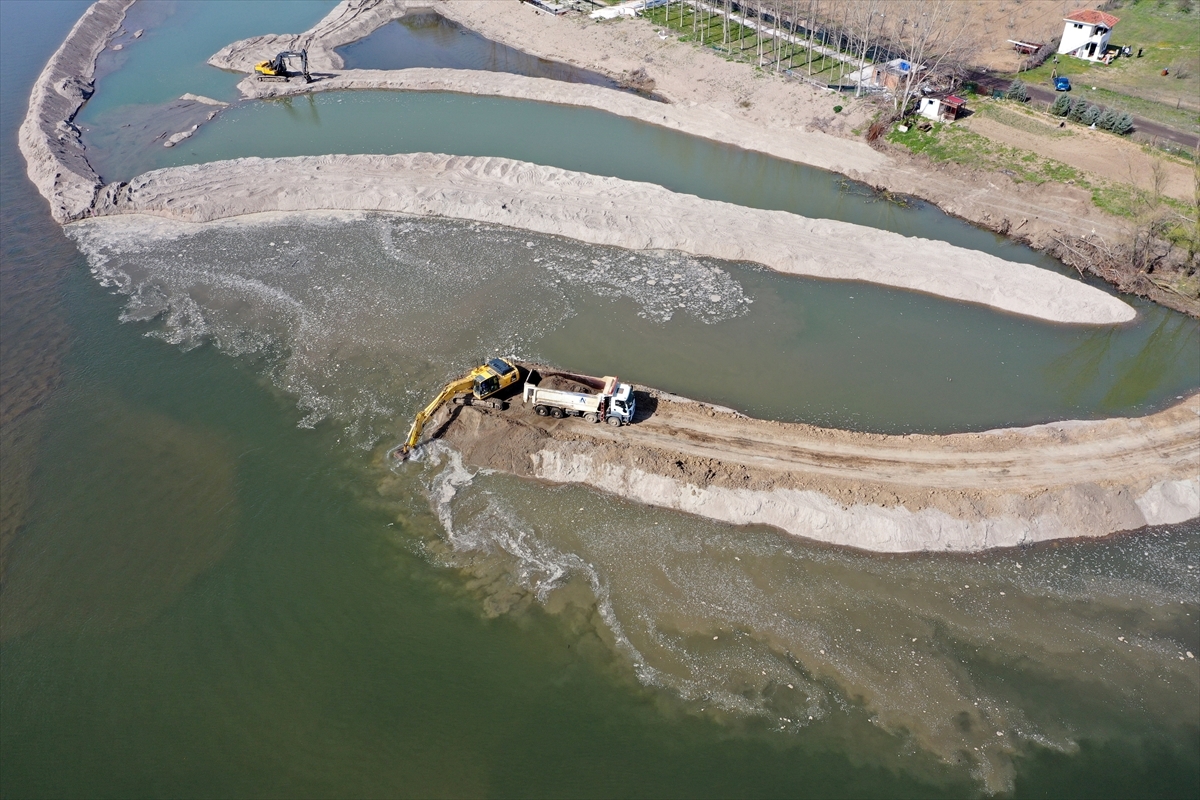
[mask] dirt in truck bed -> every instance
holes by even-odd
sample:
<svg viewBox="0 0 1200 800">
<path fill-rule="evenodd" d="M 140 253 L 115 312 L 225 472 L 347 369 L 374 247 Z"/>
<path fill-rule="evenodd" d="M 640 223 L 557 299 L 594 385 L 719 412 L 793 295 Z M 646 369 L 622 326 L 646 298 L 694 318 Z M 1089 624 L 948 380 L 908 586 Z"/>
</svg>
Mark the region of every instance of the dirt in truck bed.
<svg viewBox="0 0 1200 800">
<path fill-rule="evenodd" d="M 593 394 L 597 392 L 597 388 L 581 381 L 565 373 L 557 372 L 548 372 L 535 371 L 534 382 L 539 388 L 588 394 Z"/>
</svg>

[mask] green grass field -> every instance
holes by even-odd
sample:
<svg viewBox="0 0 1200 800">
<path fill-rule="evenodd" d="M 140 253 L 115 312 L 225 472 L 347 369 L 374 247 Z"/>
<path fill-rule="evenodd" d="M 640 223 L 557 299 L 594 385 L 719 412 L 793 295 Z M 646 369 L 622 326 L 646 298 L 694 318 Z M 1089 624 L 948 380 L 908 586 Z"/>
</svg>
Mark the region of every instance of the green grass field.
<svg viewBox="0 0 1200 800">
<path fill-rule="evenodd" d="M 1143 58 L 1119 57 L 1107 66 L 1060 55 L 1057 64 L 1051 59 L 1037 69 L 1019 75 L 1026 83 L 1050 86 L 1053 71 L 1071 78 L 1075 94 L 1082 94 L 1097 103 L 1113 106 L 1184 131 L 1200 132 L 1200 0 L 1127 0 L 1118 7 L 1109 7 L 1109 12 L 1119 18 L 1110 41 L 1111 45 L 1132 47 L 1135 55 L 1139 49 L 1143 49 Z"/>
<path fill-rule="evenodd" d="M 949 162 L 972 168 L 1004 173 L 1018 183 L 1040 184 L 1049 181 L 1073 184 L 1091 192 L 1093 205 L 1105 211 L 1118 216 L 1134 217 L 1152 205 L 1163 205 L 1179 213 L 1183 220 L 1194 217 L 1196 210 L 1187 203 L 1165 197 L 1153 198 L 1146 192 L 1130 185 L 1107 181 L 1056 160 L 1043 157 L 1033 152 L 1004 145 L 958 126 L 937 123 L 927 132 L 912 126 L 905 134 L 894 128 L 886 137 L 888 141 L 905 147 L 914 153 L 923 154 L 932 160 Z"/>
</svg>

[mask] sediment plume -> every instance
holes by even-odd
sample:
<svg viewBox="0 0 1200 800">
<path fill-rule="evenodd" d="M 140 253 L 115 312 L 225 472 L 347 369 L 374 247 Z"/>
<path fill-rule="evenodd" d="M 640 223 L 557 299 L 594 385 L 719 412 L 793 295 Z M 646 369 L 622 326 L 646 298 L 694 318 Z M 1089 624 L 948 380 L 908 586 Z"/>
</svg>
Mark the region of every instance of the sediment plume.
<svg viewBox="0 0 1200 800">
<path fill-rule="evenodd" d="M 558 483 L 581 483 L 628 499 L 740 525 L 761 524 L 821 542 L 879 552 L 947 551 L 970 552 L 1064 538 L 1097 537 L 1150 525 L 1177 523 L 1200 516 L 1200 393 L 1148 418 L 1068 422 L 969 434 L 890 436 L 752 419 L 732 411 L 639 387 L 636 424 L 615 428 L 574 418 L 539 417 L 516 398 L 504 412 L 472 407 L 455 409 L 449 421 L 433 428 L 472 465 Z"/>
<path fill-rule="evenodd" d="M 85 157 L 80 132 L 72 123 L 76 114 L 92 93 L 96 59 L 120 26 L 127 10 L 134 0 L 97 0 L 79 19 L 51 58 L 34 84 L 26 116 L 19 130 L 19 147 L 26 160 L 28 176 L 50 204 L 51 212 L 56 221 L 63 223 L 84 216 L 102 183 Z"/>
<path fill-rule="evenodd" d="M 1136 311 L 1112 295 L 1056 273 L 933 240 L 920 239 L 837 221 L 804 218 L 787 212 L 756 209 L 675 193 L 653 184 L 633 182 L 494 157 L 466 157 L 423 153 L 390 156 L 340 155 L 271 159 L 249 158 L 151 171 L 128 182 L 106 186 L 97 198 L 94 214 L 149 214 L 193 223 L 264 212 L 331 210 L 381 211 L 468 219 L 567 237 L 589 243 L 637 249 L 671 250 L 729 260 L 754 262 L 785 273 L 830 279 L 865 281 L 989 306 L 1000 310 L 1061 323 L 1114 324 L 1134 319 Z"/>
<path fill-rule="evenodd" d="M 472 463 L 544 480 L 585 483 L 629 498 L 740 524 L 765 524 L 818 540 L 879 551 L 976 550 L 1065 537 L 1095 536 L 1200 516 L 1200 395 L 1143 419 L 1073 422 L 981 434 L 891 437 L 752 420 L 728 411 L 643 389 L 643 420 L 615 431 L 574 420 L 548 421 L 516 409 L 498 414 L 468 407 L 447 427 L 446 439 Z M 101 188 L 71 121 L 91 92 L 96 58 L 121 22 L 132 0 L 100 0 L 80 19 L 36 83 L 20 139 L 31 177 L 63 224 L 89 215 L 147 214 L 191 224 L 267 212 L 358 210 L 455 217 L 568 237 L 593 244 L 664 250 L 758 263 L 782 272 L 831 279 L 868 281 L 1064 323 L 1113 324 L 1131 320 L 1136 312 L 1113 296 L 1058 274 L 950 245 L 844 223 L 749 208 L 673 193 L 661 187 L 503 159 L 428 154 L 247 159 L 160 170 Z M 481 93 L 594 107 L 792 160 L 853 174 L 883 158 L 864 146 L 816 133 L 820 146 L 790 130 L 770 134 L 706 109 L 692 111 L 601 88 L 483 72 L 407 70 L 393 73 L 366 71 L 326 76 L 317 88 L 370 88 Z M 259 38 L 230 46 L 212 58 L 221 66 L 245 70 L 282 49 L 308 48 L 314 70 L 342 66 L 332 48 L 357 39 L 408 10 L 404 1 L 343 2 L 308 34 Z M 263 95 L 313 89 L 289 83 L 246 87 Z"/>
</svg>

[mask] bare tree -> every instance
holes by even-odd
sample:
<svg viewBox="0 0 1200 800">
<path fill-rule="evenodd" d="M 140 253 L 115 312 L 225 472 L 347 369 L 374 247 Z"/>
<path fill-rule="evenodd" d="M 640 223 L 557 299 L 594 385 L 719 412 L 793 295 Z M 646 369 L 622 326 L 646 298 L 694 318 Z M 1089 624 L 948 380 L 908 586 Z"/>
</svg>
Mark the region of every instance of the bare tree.
<svg viewBox="0 0 1200 800">
<path fill-rule="evenodd" d="M 858 35 L 859 43 L 854 52 L 859 62 L 859 79 L 856 83 L 855 92 L 856 97 L 861 95 L 863 82 L 862 77 L 871 43 L 872 27 L 878 16 L 881 26 L 884 20 L 883 13 L 879 8 L 879 0 L 862 0 L 856 4 L 856 13 L 854 19 L 854 27 L 862 32 Z"/>
<path fill-rule="evenodd" d="M 972 15 L 959 13 L 953 8 L 956 0 L 900 0 L 889 4 L 889 12 L 897 20 L 891 37 L 904 60 L 910 65 L 896 95 L 895 108 L 903 113 L 925 76 L 934 75 L 959 62 L 974 48 L 976 36 Z"/>
<path fill-rule="evenodd" d="M 815 29 L 814 18 L 815 14 L 819 12 L 819 4 L 818 0 L 809 0 L 809 6 L 807 14 L 806 25 L 808 32 L 807 72 L 810 77 L 812 74 L 812 60 Z"/>
</svg>

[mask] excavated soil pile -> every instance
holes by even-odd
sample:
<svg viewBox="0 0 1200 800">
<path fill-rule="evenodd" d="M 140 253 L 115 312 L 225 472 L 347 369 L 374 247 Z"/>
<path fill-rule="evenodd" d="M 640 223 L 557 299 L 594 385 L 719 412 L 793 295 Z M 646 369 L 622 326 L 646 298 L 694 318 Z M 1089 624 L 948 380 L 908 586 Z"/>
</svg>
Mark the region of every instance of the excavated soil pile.
<svg viewBox="0 0 1200 800">
<path fill-rule="evenodd" d="M 531 381 L 543 389 L 582 393 L 594 393 L 599 387 L 599 381 L 589 380 L 584 376 L 579 376 L 561 372 L 553 372 L 543 369 L 538 369 L 534 375 Z"/>
<path fill-rule="evenodd" d="M 883 551 L 974 550 L 1063 537 L 1096 536 L 1191 518 L 1200 499 L 1200 394 L 1131 426 L 1129 419 L 1062 423 L 981 433 L 889 436 L 751 419 L 732 411 L 640 388 L 636 423 L 616 429 L 574 418 L 539 417 L 517 397 L 505 411 L 463 407 L 442 430 L 442 437 L 472 465 L 550 481 L 583 483 L 641 502 L 682 510 L 739 524 L 765 523 L 808 538 Z"/>
</svg>

